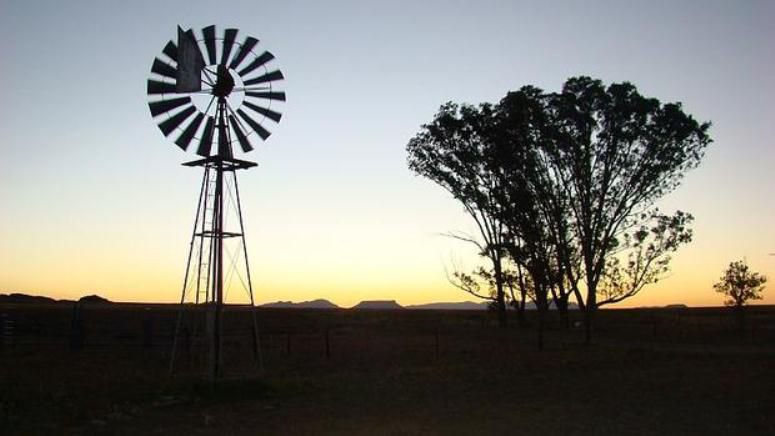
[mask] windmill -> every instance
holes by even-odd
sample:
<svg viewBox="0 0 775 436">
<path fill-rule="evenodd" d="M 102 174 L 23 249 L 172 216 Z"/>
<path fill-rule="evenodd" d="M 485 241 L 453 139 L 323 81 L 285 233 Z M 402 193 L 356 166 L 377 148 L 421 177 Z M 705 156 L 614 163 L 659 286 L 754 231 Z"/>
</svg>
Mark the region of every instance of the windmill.
<svg viewBox="0 0 775 436">
<path fill-rule="evenodd" d="M 188 255 L 171 355 L 170 372 L 174 372 L 176 355 L 180 342 L 182 320 L 187 306 L 204 307 L 209 373 L 213 380 L 222 374 L 222 355 L 225 273 L 224 242 L 236 239 L 240 244 L 245 269 L 246 285 L 252 318 L 254 358 L 258 366 L 262 367 L 258 332 L 237 177 L 237 171 L 255 167 L 257 163 L 236 158 L 235 154 L 252 152 L 255 144 L 269 137 L 268 123 L 279 123 L 282 115 L 276 109 L 277 104 L 286 100 L 285 93 L 277 89 L 277 83 L 284 79 L 282 71 L 270 67 L 275 57 L 269 52 L 258 48 L 259 40 L 249 36 L 238 42 L 238 29 L 225 29 L 222 35 L 217 35 L 215 25 L 202 28 L 198 35 L 191 29 L 187 30 L 178 27 L 177 42 L 169 41 L 162 50 L 162 54 L 154 59 L 147 85 L 150 112 L 163 134 L 184 151 L 193 149 L 199 158 L 182 165 L 203 168 L 203 175 Z M 233 230 L 226 221 L 228 211 L 236 213 L 237 224 Z"/>
</svg>

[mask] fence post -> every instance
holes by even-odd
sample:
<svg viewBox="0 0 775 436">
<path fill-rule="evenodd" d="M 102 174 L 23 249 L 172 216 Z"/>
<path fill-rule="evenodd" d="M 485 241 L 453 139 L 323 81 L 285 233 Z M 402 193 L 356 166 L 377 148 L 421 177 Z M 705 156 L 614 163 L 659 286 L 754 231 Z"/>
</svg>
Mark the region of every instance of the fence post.
<svg viewBox="0 0 775 436">
<path fill-rule="evenodd" d="M 154 320 L 151 314 L 147 314 L 143 322 L 143 346 L 146 348 L 153 348 L 154 324 Z"/>
<path fill-rule="evenodd" d="M 258 347 L 258 340 L 255 328 L 251 327 L 250 328 L 250 333 L 252 341 L 252 348 L 254 357 L 257 361 L 259 352 Z"/>
<path fill-rule="evenodd" d="M 191 337 L 191 333 L 188 326 L 184 326 L 182 331 L 183 341 L 184 350 L 186 351 L 186 356 L 190 363 L 191 358 L 192 344 Z"/>
<path fill-rule="evenodd" d="M 440 336 L 438 324 L 435 329 L 435 358 L 438 359 L 440 354 Z"/>
<path fill-rule="evenodd" d="M 755 321 L 751 320 L 750 325 L 750 340 L 752 345 L 755 344 L 755 334 L 756 326 Z"/>
<path fill-rule="evenodd" d="M 70 340 L 70 348 L 73 350 L 81 350 L 84 346 L 84 325 L 82 315 L 81 305 L 80 302 L 76 302 L 73 308 L 71 323 Z"/>
<path fill-rule="evenodd" d="M 291 334 L 292 333 L 288 332 L 286 334 L 286 354 L 289 355 L 291 354 Z"/>
<path fill-rule="evenodd" d="M 326 359 L 330 359 L 331 355 L 330 346 L 330 327 L 326 325 L 325 334 L 325 351 Z"/>
<path fill-rule="evenodd" d="M 5 313 L 0 315 L 0 349 L 9 347 L 14 344 L 14 324 L 12 319 L 10 319 L 9 315 Z"/>
</svg>

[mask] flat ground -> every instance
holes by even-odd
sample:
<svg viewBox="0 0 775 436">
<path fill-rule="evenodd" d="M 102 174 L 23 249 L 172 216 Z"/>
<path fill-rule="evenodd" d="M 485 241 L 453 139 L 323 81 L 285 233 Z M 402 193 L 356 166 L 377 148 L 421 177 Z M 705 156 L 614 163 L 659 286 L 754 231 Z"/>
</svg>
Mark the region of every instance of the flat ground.
<svg viewBox="0 0 775 436">
<path fill-rule="evenodd" d="M 559 319 L 552 320 L 544 351 L 536 350 L 536 332 L 532 327 L 499 329 L 490 314 L 475 312 L 388 311 L 383 312 L 272 310 L 258 311 L 266 376 L 256 377 L 251 370 L 250 314 L 237 312 L 227 316 L 226 378 L 214 386 L 201 379 L 200 326 L 190 325 L 190 336 L 178 354 L 177 376 L 169 378 L 170 336 L 175 317 L 169 307 L 129 305 L 88 306 L 81 310 L 81 336 L 74 335 L 72 306 L 0 305 L 0 311 L 13 321 L 13 337 L 0 348 L 0 434 L 367 434 L 371 435 L 462 434 L 775 434 L 775 307 L 755 308 L 742 336 L 728 313 L 722 309 L 656 310 L 614 310 L 601 312 L 594 346 L 583 346 L 579 329 L 565 329 Z"/>
</svg>

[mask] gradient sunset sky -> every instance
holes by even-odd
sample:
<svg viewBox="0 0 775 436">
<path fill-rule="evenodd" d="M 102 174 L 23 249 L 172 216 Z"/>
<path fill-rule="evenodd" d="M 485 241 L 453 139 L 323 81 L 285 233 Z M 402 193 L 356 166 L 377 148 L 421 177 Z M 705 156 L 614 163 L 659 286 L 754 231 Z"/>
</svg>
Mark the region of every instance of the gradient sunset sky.
<svg viewBox="0 0 775 436">
<path fill-rule="evenodd" d="M 175 301 L 179 297 L 201 172 L 179 164 L 192 159 L 160 134 L 148 111 L 145 84 L 153 59 L 176 33 L 176 27 L 235 27 L 262 40 L 286 76 L 284 118 L 268 141 L 248 156 L 261 166 L 239 175 L 256 301 L 327 299 L 346 307 L 365 299 L 394 299 L 403 304 L 474 299 L 449 285 L 444 274 L 453 261 L 471 268 L 478 261 L 471 247 L 438 235 L 450 231 L 474 232 L 460 205 L 434 183 L 414 176 L 406 167 L 405 144 L 444 102 L 495 102 L 511 90 L 530 84 L 555 92 L 569 76 L 588 75 L 610 82 L 631 81 L 647 96 L 682 102 L 686 111 L 702 121 L 713 121 L 713 141 L 700 168 L 688 174 L 683 185 L 659 204 L 664 211 L 685 210 L 695 215 L 695 239 L 675 256 L 670 276 L 619 306 L 670 304 L 719 305 L 724 300 L 711 288 L 729 262 L 744 257 L 753 268 L 775 279 L 775 204 L 773 197 L 775 182 L 775 1 L 379 1 L 322 2 L 280 1 L 199 2 L 195 1 L 2 1 L 0 8 L 0 281 L 0 293 L 17 292 L 67 298 L 96 293 L 116 301 Z M 763 303 L 775 304 L 775 289 L 767 289 Z"/>
</svg>

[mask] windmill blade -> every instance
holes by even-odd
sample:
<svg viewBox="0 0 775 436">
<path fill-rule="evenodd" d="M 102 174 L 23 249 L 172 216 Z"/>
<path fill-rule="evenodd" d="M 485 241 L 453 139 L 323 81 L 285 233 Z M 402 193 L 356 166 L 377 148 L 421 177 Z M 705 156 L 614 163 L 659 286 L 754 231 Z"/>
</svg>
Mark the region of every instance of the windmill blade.
<svg viewBox="0 0 775 436">
<path fill-rule="evenodd" d="M 230 124 L 235 133 L 237 137 L 243 152 L 248 152 L 254 150 L 248 139 L 244 133 L 241 129 L 237 120 L 233 115 L 229 115 Z"/>
<path fill-rule="evenodd" d="M 190 143 L 197 131 L 201 123 L 204 118 L 204 114 L 198 113 L 191 123 L 188 125 L 175 142 L 179 147 L 185 151 L 188 147 Z"/>
<path fill-rule="evenodd" d="M 247 96 L 266 99 L 273 100 L 286 101 L 286 96 L 284 92 L 262 92 L 249 91 L 245 92 L 246 97 Z"/>
<path fill-rule="evenodd" d="M 151 69 L 152 72 L 172 79 L 176 79 L 177 72 L 176 68 L 173 67 L 157 58 L 155 58 Z"/>
<path fill-rule="evenodd" d="M 205 125 L 202 136 L 200 140 L 197 152 L 198 155 L 206 157 L 210 155 L 211 148 L 213 139 L 214 127 L 214 118 L 209 116 L 208 115 Z"/>
<path fill-rule="evenodd" d="M 163 82 L 155 80 L 149 79 L 147 82 L 147 94 L 151 95 L 155 94 L 159 94 L 176 93 L 176 85 L 172 83 Z"/>
<path fill-rule="evenodd" d="M 220 64 L 225 66 L 228 60 L 236 38 L 238 31 L 237 29 L 225 29 L 223 42 L 222 43 L 222 53 L 221 60 Z"/>
<path fill-rule="evenodd" d="M 177 55 L 177 48 L 176 44 L 172 41 L 169 41 L 163 50 L 163 53 L 172 60 L 177 63 L 178 62 Z"/>
<path fill-rule="evenodd" d="M 279 69 L 274 71 L 270 72 L 258 77 L 248 80 L 244 82 L 244 86 L 248 86 L 260 83 L 270 82 L 272 81 L 285 79 L 282 73 Z"/>
<path fill-rule="evenodd" d="M 185 121 L 190 115 L 196 112 L 196 108 L 192 105 L 177 114 L 160 123 L 159 126 L 165 136 L 169 136 L 169 134 Z"/>
<path fill-rule="evenodd" d="M 261 55 L 254 59 L 251 63 L 237 73 L 242 77 L 245 76 L 251 72 L 265 64 L 274 59 L 274 55 L 267 51 L 264 51 Z"/>
<path fill-rule="evenodd" d="M 243 104 L 254 111 L 267 117 L 274 121 L 279 123 L 281 118 L 281 114 L 277 112 L 270 109 L 255 105 L 250 102 L 245 100 Z"/>
<path fill-rule="evenodd" d="M 154 117 L 170 111 L 181 106 L 192 103 L 191 97 L 181 97 L 167 100 L 163 100 L 149 103 L 149 107 L 152 115 Z"/>
<path fill-rule="evenodd" d="M 211 25 L 202 29 L 202 31 L 210 65 L 216 64 L 216 51 L 215 30 L 215 26 Z"/>
<path fill-rule="evenodd" d="M 271 133 L 240 109 L 238 109 L 237 112 L 242 119 L 264 140 L 265 140 L 269 137 Z"/>
<path fill-rule="evenodd" d="M 228 67 L 235 70 L 239 65 L 256 45 L 259 41 L 253 37 L 247 36 L 244 42 L 241 46 L 237 54 Z"/>
</svg>

